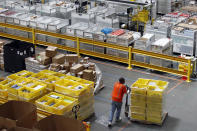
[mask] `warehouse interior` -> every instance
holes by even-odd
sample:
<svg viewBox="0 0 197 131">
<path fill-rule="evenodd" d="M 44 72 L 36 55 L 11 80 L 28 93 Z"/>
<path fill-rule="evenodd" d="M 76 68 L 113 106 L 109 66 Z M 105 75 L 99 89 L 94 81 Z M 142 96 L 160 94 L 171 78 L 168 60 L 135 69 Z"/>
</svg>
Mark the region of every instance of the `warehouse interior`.
<svg viewBox="0 0 197 131">
<path fill-rule="evenodd" d="M 140 131 L 180 131 L 195 130 L 197 117 L 196 112 L 197 105 L 195 101 L 197 97 L 195 93 L 196 89 L 197 75 L 197 36 L 197 2 L 192 0 L 96 0 L 92 1 L 86 0 L 0 0 L 0 131 L 102 131 Z M 114 120 L 110 122 L 110 115 L 114 102 L 122 104 L 120 116 L 122 120 L 118 122 L 114 115 Z M 114 97 L 119 97 L 120 91 L 123 95 L 122 102 L 115 101 Z M 125 78 L 125 83 L 121 83 L 120 77 Z M 119 92 L 114 96 L 114 91 L 119 88 Z M 117 88 L 116 83 L 122 85 Z"/>
</svg>

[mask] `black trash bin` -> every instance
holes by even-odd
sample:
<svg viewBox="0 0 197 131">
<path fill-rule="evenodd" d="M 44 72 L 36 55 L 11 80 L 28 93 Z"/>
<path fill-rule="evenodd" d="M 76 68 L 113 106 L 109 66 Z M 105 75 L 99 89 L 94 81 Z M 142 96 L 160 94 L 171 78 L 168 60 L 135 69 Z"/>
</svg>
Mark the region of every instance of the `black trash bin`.
<svg viewBox="0 0 197 131">
<path fill-rule="evenodd" d="M 19 71 L 24 70 L 26 69 L 25 62 L 25 58 L 29 57 L 33 57 L 31 56 L 35 55 L 35 49 L 33 44 L 25 42 L 19 41 L 14 40 L 14 41 L 8 44 L 4 45 L 4 67 L 6 72 L 9 72 L 14 73 Z"/>
</svg>

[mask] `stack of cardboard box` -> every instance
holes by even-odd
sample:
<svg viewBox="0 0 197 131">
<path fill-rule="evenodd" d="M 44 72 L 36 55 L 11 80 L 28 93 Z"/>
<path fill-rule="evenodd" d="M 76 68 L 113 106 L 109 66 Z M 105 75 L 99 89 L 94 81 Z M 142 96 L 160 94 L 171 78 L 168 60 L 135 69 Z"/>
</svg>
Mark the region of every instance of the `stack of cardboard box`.
<svg viewBox="0 0 197 131">
<path fill-rule="evenodd" d="M 4 70 L 4 64 L 3 51 L 3 45 L 6 43 L 4 41 L 0 41 L 0 70 Z"/>
<path fill-rule="evenodd" d="M 45 69 L 48 69 L 52 71 L 58 72 L 69 75 L 82 78 L 91 81 L 96 81 L 96 77 L 95 64 L 90 62 L 89 59 L 89 57 L 84 57 L 80 62 L 77 54 L 63 54 L 57 53 L 57 49 L 58 48 L 49 46 L 44 52 L 39 52 L 41 53 L 36 54 L 36 59 L 32 58 L 27 58 L 26 61 L 26 69 L 33 72 L 38 72 Z M 38 67 L 40 68 L 38 69 L 34 69 Z M 42 67 L 42 68 L 39 67 L 43 66 Z M 35 70 L 32 70 L 33 69 Z"/>
<path fill-rule="evenodd" d="M 61 54 L 57 54 L 56 56 L 52 58 L 52 64 L 50 66 L 49 70 L 55 71 L 58 72 L 65 74 L 69 73 L 73 64 L 77 64 L 78 60 L 78 58 L 77 54 L 65 54 L 67 55 Z M 77 71 L 82 69 L 79 68 L 83 68 L 78 65 L 75 65 L 75 68 L 74 66 L 71 72 L 72 72 L 71 74 L 75 76 L 76 72 L 79 72 Z M 76 67 L 76 71 L 75 70 Z"/>
</svg>

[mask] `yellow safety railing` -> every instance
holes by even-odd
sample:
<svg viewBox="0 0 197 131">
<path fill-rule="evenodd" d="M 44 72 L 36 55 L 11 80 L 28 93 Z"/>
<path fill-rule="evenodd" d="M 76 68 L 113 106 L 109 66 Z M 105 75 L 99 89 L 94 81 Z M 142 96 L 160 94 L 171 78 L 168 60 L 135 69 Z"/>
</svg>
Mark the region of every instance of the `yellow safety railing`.
<svg viewBox="0 0 197 131">
<path fill-rule="evenodd" d="M 68 51 L 77 53 L 78 55 L 82 54 L 96 57 L 114 61 L 122 63 L 128 64 L 128 69 L 132 69 L 132 65 L 141 67 L 155 70 L 178 75 L 187 77 L 187 82 L 190 82 L 191 68 L 191 59 L 187 59 L 171 56 L 166 55 L 147 51 L 137 49 L 130 47 L 126 47 L 118 45 L 108 43 L 99 41 L 95 41 L 90 39 L 82 38 L 61 34 L 34 29 L 27 27 L 22 27 L 17 25 L 13 25 L 4 23 L 0 23 L 0 26 L 28 32 L 32 32 L 32 39 L 18 36 L 5 33 L 0 33 L 0 36 L 19 40 L 31 43 L 36 44 L 47 46 L 54 46 L 60 49 Z M 177 69 L 168 68 L 145 63 L 136 61 L 132 59 L 132 54 L 138 54 L 146 56 L 148 56 L 165 60 L 174 61 L 180 63 L 184 63 L 188 64 L 188 72 L 180 71 Z M 128 58 L 123 58 L 106 54 L 99 53 L 91 51 L 80 49 L 80 43 L 84 43 L 97 46 L 110 48 L 126 52 L 128 52 Z M 75 48 L 57 44 L 47 42 L 38 40 L 36 40 L 36 34 L 40 34 L 50 36 L 57 38 L 74 41 L 77 43 L 77 47 Z"/>
</svg>

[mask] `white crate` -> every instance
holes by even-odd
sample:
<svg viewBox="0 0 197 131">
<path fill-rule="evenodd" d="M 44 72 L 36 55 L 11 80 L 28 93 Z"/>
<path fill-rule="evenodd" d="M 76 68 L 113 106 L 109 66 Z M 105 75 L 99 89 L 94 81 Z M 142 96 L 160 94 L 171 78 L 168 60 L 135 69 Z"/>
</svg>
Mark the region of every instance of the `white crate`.
<svg viewBox="0 0 197 131">
<path fill-rule="evenodd" d="M 161 39 L 160 39 L 151 44 L 151 51 L 155 52 L 162 53 L 168 48 L 171 46 L 172 42 L 172 40 L 168 38 L 163 38 Z"/>
<path fill-rule="evenodd" d="M 109 48 L 107 48 L 106 51 L 107 54 L 110 55 L 114 56 L 118 56 L 117 50 Z"/>
<path fill-rule="evenodd" d="M 117 35 L 107 34 L 107 43 L 112 43 L 116 44 L 117 42 L 118 35 L 117 37 Z"/>
<path fill-rule="evenodd" d="M 101 32 L 95 32 L 93 35 L 93 39 L 97 41 L 103 41 L 104 42 L 106 38 L 105 34 Z"/>
<path fill-rule="evenodd" d="M 124 51 L 117 50 L 117 56 L 119 57 L 128 59 L 129 57 L 129 53 Z"/>
<path fill-rule="evenodd" d="M 100 53 L 104 54 L 105 52 L 105 47 L 98 46 L 94 45 L 94 52 Z"/>
<path fill-rule="evenodd" d="M 117 44 L 120 45 L 128 47 L 129 45 L 134 39 L 132 34 L 133 34 L 131 31 L 130 33 L 126 33 L 120 36 L 118 36 L 117 40 Z"/>
<path fill-rule="evenodd" d="M 134 60 L 139 62 L 148 63 L 150 62 L 150 57 L 148 56 L 146 56 L 138 54 L 134 54 Z"/>
<path fill-rule="evenodd" d="M 80 43 L 80 49 L 91 51 L 93 51 L 93 45 L 82 43 Z"/>
<path fill-rule="evenodd" d="M 48 42 L 56 44 L 60 44 L 61 39 L 49 36 L 47 38 L 47 42 Z"/>
</svg>

